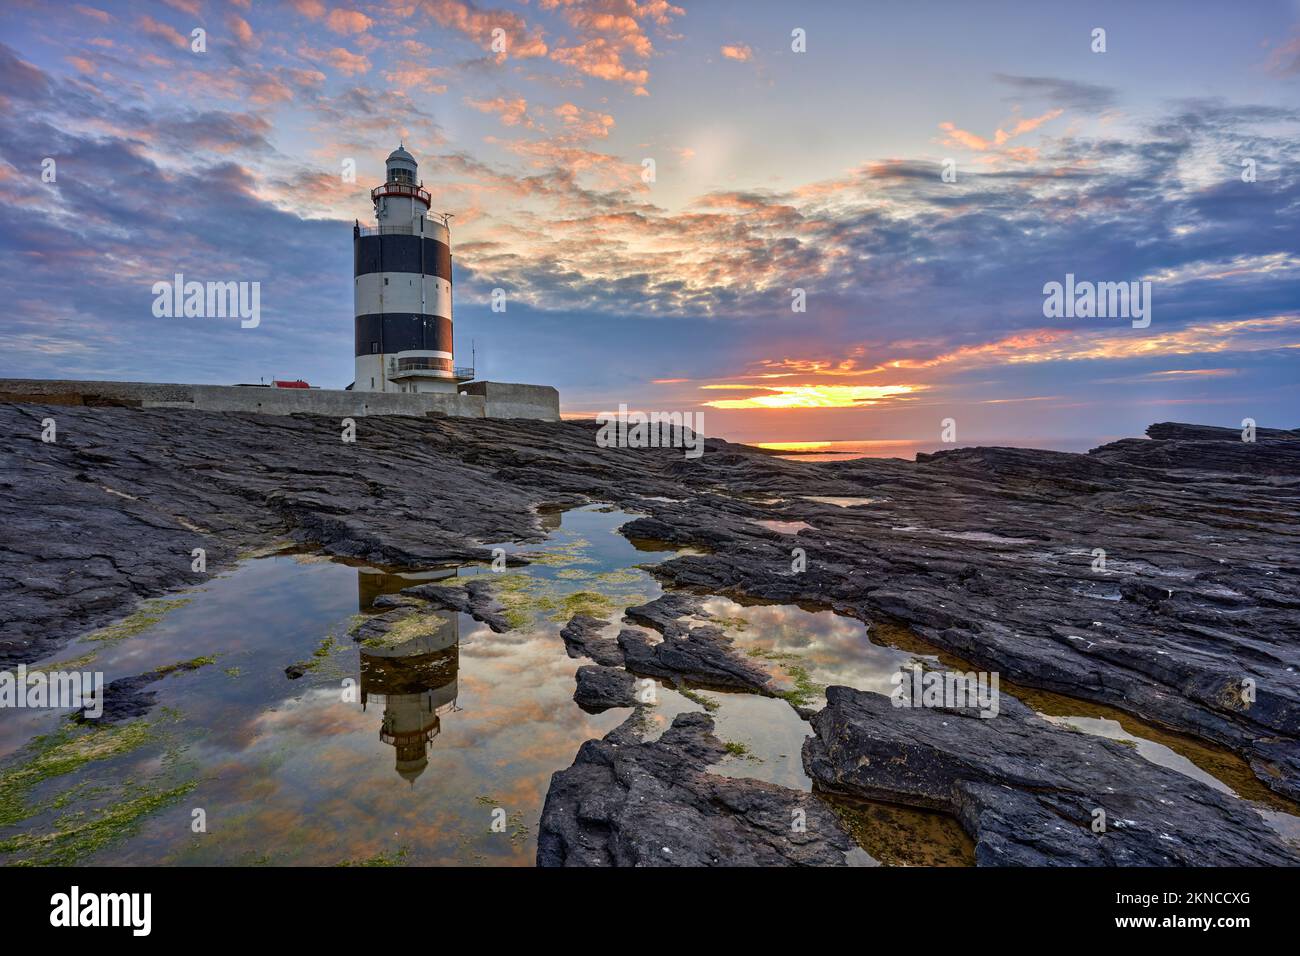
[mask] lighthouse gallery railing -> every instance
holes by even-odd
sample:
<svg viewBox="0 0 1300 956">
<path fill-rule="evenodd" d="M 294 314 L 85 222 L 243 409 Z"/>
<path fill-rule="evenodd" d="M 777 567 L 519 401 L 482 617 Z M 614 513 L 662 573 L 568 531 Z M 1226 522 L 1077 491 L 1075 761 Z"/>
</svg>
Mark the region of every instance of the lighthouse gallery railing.
<svg viewBox="0 0 1300 956">
<path fill-rule="evenodd" d="M 406 225 L 389 225 L 383 226 L 360 227 L 357 231 L 359 236 L 391 235 L 429 235 L 432 239 L 432 234 L 428 232 L 423 233 L 414 226 Z"/>
<path fill-rule="evenodd" d="M 394 182 L 388 182 L 382 185 L 375 187 L 371 190 L 372 202 L 383 196 L 403 196 L 412 197 L 422 201 L 428 206 L 431 202 L 431 198 L 429 192 L 421 187 L 409 184 Z"/>
</svg>

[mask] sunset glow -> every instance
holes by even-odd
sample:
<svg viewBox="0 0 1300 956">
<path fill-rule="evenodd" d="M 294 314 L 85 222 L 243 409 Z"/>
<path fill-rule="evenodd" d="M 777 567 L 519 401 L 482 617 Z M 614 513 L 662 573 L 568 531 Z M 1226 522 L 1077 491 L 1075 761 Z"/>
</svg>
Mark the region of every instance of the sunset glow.
<svg viewBox="0 0 1300 956">
<path fill-rule="evenodd" d="M 846 408 L 875 404 L 885 399 L 914 392 L 925 386 L 856 386 L 834 385 L 801 385 L 797 386 L 764 386 L 764 393 L 742 399 L 716 400 L 702 403 L 709 407 L 733 409 L 755 408 L 774 409 Z M 731 389 L 736 386 L 717 386 Z"/>
</svg>

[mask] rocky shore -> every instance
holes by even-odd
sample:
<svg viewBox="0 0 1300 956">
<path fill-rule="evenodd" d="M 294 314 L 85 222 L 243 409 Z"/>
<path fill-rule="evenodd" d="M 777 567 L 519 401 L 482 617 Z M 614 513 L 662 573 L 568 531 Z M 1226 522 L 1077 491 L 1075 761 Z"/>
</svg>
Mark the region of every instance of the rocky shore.
<svg viewBox="0 0 1300 956">
<path fill-rule="evenodd" d="M 730 649 L 724 630 L 692 617 L 689 592 L 829 607 L 869 623 L 900 625 L 955 666 L 999 673 L 1004 681 L 1105 704 L 1241 754 L 1264 785 L 1286 799 L 1300 794 L 1300 432 L 1260 429 L 1252 443 L 1233 430 L 1169 423 L 1082 455 L 1012 448 L 959 448 L 908 461 L 868 459 L 820 464 L 791 461 L 711 438 L 700 459 L 684 460 L 679 449 L 600 449 L 588 424 L 457 419 L 359 418 L 355 443 L 344 443 L 335 419 L 0 403 L 5 442 L 0 452 L 0 667 L 47 658 L 78 634 L 125 618 L 142 599 L 201 582 L 246 554 L 287 542 L 395 568 L 492 559 L 485 542 L 540 540 L 539 508 L 604 501 L 642 514 L 621 532 L 695 550 L 654 567 L 670 600 L 631 610 L 614 638 L 576 618 L 563 637 L 570 655 L 621 673 L 771 694 L 766 672 Z M 828 792 L 938 809 L 956 816 L 974 840 L 980 863 L 1295 863 L 1298 858 L 1242 803 L 1141 759 L 1131 749 L 1045 722 L 1005 692 L 998 719 L 891 706 L 887 697 L 831 687 L 803 755 L 809 775 Z M 541 863 L 838 862 L 851 842 L 809 794 L 707 773 L 717 749 L 704 715 L 684 715 L 658 740 L 640 740 L 633 718 L 557 774 L 541 821 Z M 464 611 L 503 629 L 489 591 L 424 586 L 412 599 Z M 593 702 L 627 706 L 626 680 L 598 670 L 581 679 Z M 810 836 L 790 837 L 792 810 L 804 810 Z M 1097 808 L 1112 822 L 1104 837 L 1091 828 Z M 40 440 L 45 418 L 56 420 L 57 440 Z M 192 570 L 196 547 L 205 551 L 207 573 Z"/>
</svg>

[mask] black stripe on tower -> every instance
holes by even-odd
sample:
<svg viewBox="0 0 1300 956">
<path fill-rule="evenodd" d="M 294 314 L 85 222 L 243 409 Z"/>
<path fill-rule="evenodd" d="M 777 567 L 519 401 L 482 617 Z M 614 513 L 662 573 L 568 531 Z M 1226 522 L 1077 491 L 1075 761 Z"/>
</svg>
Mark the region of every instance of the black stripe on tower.
<svg viewBox="0 0 1300 956">
<path fill-rule="evenodd" d="M 452 283 L 451 256 L 449 247 L 439 240 L 415 235 L 354 236 L 354 277 L 379 272 L 400 272 L 431 275 Z"/>
<path fill-rule="evenodd" d="M 452 322 L 448 318 L 429 314 L 409 313 L 372 313 L 355 316 L 355 355 L 386 353 L 390 354 L 411 350 L 438 351 L 452 353 Z"/>
</svg>

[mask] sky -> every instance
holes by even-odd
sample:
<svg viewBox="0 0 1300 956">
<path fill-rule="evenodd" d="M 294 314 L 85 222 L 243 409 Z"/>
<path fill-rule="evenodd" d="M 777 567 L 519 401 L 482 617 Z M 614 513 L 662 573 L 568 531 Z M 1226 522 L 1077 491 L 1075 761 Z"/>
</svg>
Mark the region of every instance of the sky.
<svg viewBox="0 0 1300 956">
<path fill-rule="evenodd" d="M 1055 3 L 492 0 L 45 2 L 0 2 L 0 375 L 230 384 L 291 377 L 338 389 L 353 380 L 352 223 L 374 219 L 368 194 L 399 141 L 415 155 L 435 212 L 452 214 L 456 359 L 490 380 L 555 384 L 567 417 L 618 409 L 703 411 L 705 433 L 748 442 L 935 440 L 951 418 L 959 440 L 1071 448 L 1136 434 L 1156 420 L 1300 427 L 1300 2 Z M 186 280 L 261 283 L 261 321 L 154 316 L 154 282 Z M 1081 282 L 1150 283 L 1150 325 L 1138 328 L 1126 317 L 1047 317 L 1044 286 L 1070 276 Z"/>
</svg>

